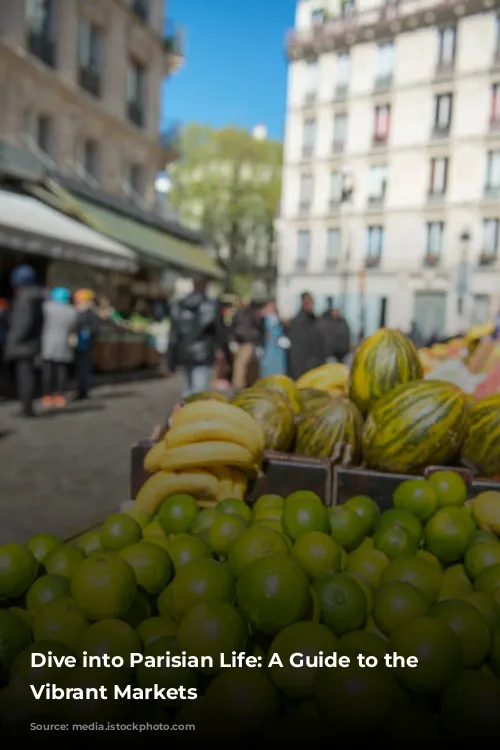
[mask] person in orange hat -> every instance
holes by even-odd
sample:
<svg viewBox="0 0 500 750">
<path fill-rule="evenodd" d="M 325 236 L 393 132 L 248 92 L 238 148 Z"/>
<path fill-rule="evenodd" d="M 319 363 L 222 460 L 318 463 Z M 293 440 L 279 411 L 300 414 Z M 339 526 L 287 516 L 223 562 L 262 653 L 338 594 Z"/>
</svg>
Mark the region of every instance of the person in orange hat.
<svg viewBox="0 0 500 750">
<path fill-rule="evenodd" d="M 75 306 L 77 310 L 77 319 L 74 333 L 76 337 L 75 358 L 77 383 L 77 400 L 83 400 L 88 398 L 91 386 L 93 363 L 93 346 L 98 334 L 100 326 L 99 319 L 94 310 L 95 295 L 90 289 L 79 289 L 74 296 Z"/>
</svg>

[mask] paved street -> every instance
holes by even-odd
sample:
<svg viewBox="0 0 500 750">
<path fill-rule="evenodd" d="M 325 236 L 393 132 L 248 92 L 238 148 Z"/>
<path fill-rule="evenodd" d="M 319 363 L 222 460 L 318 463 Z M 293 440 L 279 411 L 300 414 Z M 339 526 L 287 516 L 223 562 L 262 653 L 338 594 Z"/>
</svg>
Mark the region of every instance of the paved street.
<svg viewBox="0 0 500 750">
<path fill-rule="evenodd" d="M 89 403 L 71 404 L 65 412 L 50 412 L 37 419 L 25 421 L 17 418 L 18 405 L 12 403 L 0 405 L 0 543 L 17 540 L 22 541 L 37 531 L 47 531 L 63 537 L 86 527 L 97 519 L 118 508 L 123 501 L 129 499 L 130 449 L 136 441 L 150 436 L 155 425 L 164 422 L 173 404 L 179 398 L 181 385 L 178 379 L 158 379 L 96 389 Z"/>
</svg>

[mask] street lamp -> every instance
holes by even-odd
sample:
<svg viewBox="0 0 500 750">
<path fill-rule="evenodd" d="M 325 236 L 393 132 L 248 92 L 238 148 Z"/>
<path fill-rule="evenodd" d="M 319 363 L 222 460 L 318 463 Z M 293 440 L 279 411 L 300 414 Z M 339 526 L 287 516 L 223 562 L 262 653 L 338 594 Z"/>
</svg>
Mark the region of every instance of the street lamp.
<svg viewBox="0 0 500 750">
<path fill-rule="evenodd" d="M 469 253 L 470 249 L 471 235 L 468 230 L 464 230 L 461 234 L 459 238 L 461 248 L 460 261 L 458 268 L 457 281 L 457 312 L 459 316 L 464 316 L 464 303 L 469 291 Z"/>
<path fill-rule="evenodd" d="M 347 234 L 346 250 L 345 255 L 343 271 L 342 296 L 342 311 L 345 317 L 346 312 L 350 262 L 351 256 L 351 240 L 349 227 L 345 223 L 343 228 L 346 228 Z M 344 168 L 341 174 L 341 197 L 340 195 L 341 208 L 351 203 L 354 195 L 354 186 L 351 168 Z"/>
</svg>

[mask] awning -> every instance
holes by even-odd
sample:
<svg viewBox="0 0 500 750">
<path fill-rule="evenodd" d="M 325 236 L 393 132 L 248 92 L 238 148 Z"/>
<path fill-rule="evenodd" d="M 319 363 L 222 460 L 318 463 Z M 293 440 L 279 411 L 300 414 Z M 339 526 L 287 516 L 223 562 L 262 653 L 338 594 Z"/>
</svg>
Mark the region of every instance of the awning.
<svg viewBox="0 0 500 750">
<path fill-rule="evenodd" d="M 164 268 L 169 267 L 192 273 L 201 273 L 215 279 L 223 277 L 223 273 L 204 248 L 170 234 L 165 230 L 161 230 L 79 197 L 78 197 L 53 182 L 50 191 L 40 188 L 31 189 L 42 199 L 68 214 L 75 217 L 89 225 L 95 230 L 131 248 L 153 265 Z"/>
<path fill-rule="evenodd" d="M 75 262 L 100 268 L 133 273 L 137 270 L 137 258 L 135 253 L 127 247 L 68 217 L 34 197 L 5 190 L 0 190 L 0 246 L 33 254 L 38 254 L 61 260 Z"/>
</svg>

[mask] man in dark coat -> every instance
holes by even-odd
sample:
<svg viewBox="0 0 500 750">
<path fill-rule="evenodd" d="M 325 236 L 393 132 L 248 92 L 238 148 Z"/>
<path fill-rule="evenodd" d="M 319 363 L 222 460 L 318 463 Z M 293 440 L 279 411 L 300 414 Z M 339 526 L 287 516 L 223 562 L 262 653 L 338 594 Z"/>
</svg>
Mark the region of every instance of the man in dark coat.
<svg viewBox="0 0 500 750">
<path fill-rule="evenodd" d="M 15 369 L 17 395 L 21 403 L 22 408 L 21 415 L 25 417 L 34 417 L 33 403 L 35 396 L 35 361 L 40 352 L 43 323 L 43 296 L 41 288 L 36 284 L 36 275 L 34 269 L 28 265 L 21 265 L 13 270 L 11 277 L 11 283 L 14 293 L 5 348 L 5 357 L 7 361 L 14 363 Z"/>
<path fill-rule="evenodd" d="M 350 330 L 347 322 L 339 309 L 330 309 L 319 319 L 318 324 L 324 340 L 327 360 L 339 362 L 343 362 L 350 351 Z"/>
<path fill-rule="evenodd" d="M 262 347 L 264 337 L 263 324 L 255 305 L 247 300 L 243 300 L 234 317 L 231 332 L 231 347 L 234 355 L 232 385 L 236 391 L 242 390 L 259 376 L 255 371 L 257 362 L 256 358 L 257 350 Z"/>
<path fill-rule="evenodd" d="M 326 354 L 324 340 L 318 325 L 317 319 L 313 312 L 314 306 L 314 301 L 311 293 L 305 292 L 301 298 L 301 310 L 291 323 L 289 328 L 288 335 L 291 344 L 289 361 L 290 365 L 290 374 L 292 378 L 297 379 L 306 372 L 325 363 L 326 359 Z"/>
</svg>

